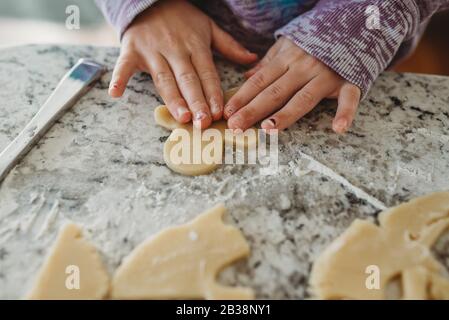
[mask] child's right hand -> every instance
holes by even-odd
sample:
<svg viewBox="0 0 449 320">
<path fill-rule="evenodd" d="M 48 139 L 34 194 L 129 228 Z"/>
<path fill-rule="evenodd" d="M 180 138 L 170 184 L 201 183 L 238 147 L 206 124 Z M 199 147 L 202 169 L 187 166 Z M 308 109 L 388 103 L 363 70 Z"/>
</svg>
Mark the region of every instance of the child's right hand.
<svg viewBox="0 0 449 320">
<path fill-rule="evenodd" d="M 158 91 L 174 118 L 182 124 L 193 120 L 194 125 L 199 128 L 207 128 L 213 120 L 221 119 L 223 112 L 223 95 L 218 74 L 213 61 L 211 46 L 228 59 L 241 64 L 248 64 L 256 61 L 258 56 L 249 52 L 228 34 L 221 29 L 206 15 L 187 1 L 179 0 L 165 0 L 158 3 L 144 12 L 135 20 L 124 34 L 122 41 L 121 53 L 114 70 L 109 90 L 109 94 L 114 97 L 120 97 L 123 93 L 130 78 L 137 71 L 144 71 L 150 73 Z"/>
</svg>

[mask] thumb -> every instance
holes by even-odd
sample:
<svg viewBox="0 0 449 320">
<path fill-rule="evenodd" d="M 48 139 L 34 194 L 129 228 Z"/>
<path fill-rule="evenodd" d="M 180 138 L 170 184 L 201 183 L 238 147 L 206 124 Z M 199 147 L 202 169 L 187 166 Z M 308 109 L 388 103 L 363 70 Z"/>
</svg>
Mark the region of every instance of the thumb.
<svg viewBox="0 0 449 320">
<path fill-rule="evenodd" d="M 212 21 L 212 47 L 216 50 L 226 58 L 234 62 L 241 64 L 249 64 L 254 62 L 258 59 L 257 54 L 251 52 L 245 48 L 230 35 L 219 27 Z"/>
</svg>

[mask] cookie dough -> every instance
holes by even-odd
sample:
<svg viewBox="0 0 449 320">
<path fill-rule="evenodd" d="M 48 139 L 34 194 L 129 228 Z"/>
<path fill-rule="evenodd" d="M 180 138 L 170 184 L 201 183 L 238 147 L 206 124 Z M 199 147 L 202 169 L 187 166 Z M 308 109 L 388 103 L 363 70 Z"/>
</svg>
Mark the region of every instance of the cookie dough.
<svg viewBox="0 0 449 320">
<path fill-rule="evenodd" d="M 229 129 L 225 135 L 225 129 L 227 128 L 226 121 L 222 120 L 214 122 L 210 127 L 202 131 L 194 128 L 191 123 L 187 124 L 180 124 L 172 117 L 166 106 L 162 105 L 156 108 L 154 112 L 154 117 L 157 124 L 167 129 L 172 131 L 164 145 L 164 161 L 170 169 L 180 174 L 193 176 L 198 175 L 207 174 L 213 171 L 223 163 L 223 151 L 225 145 L 235 145 L 241 150 L 248 150 L 248 148 L 254 148 L 257 144 L 257 131 L 253 128 L 248 129 L 245 133 L 231 133 Z M 225 103 L 239 88 L 235 88 L 225 92 L 224 97 Z"/>
<path fill-rule="evenodd" d="M 73 223 L 69 223 L 62 228 L 55 243 L 41 269 L 38 275 L 37 280 L 28 296 L 29 299 L 102 299 L 107 296 L 109 288 L 109 277 L 94 246 L 82 238 L 81 229 Z"/>
<path fill-rule="evenodd" d="M 222 286 L 216 282 L 217 273 L 227 265 L 249 254 L 249 247 L 240 231 L 234 227 L 223 224 L 222 217 L 226 210 L 221 204 L 203 213 L 189 223 L 176 227 L 169 228 L 144 242 L 134 249 L 117 270 L 112 280 L 112 298 L 121 299 L 220 299 L 253 299 L 253 292 L 250 288 L 230 287 Z"/>
<path fill-rule="evenodd" d="M 442 233 L 449 225 L 449 192 L 440 192 L 418 198 L 380 213 L 378 226 L 371 222 L 362 220 L 355 220 L 348 229 L 331 244 L 316 260 L 313 267 L 311 277 L 311 286 L 314 293 L 318 298 L 327 299 L 387 299 L 387 287 L 393 279 L 399 278 L 402 285 L 402 299 L 447 299 L 449 295 L 449 279 L 441 275 L 445 268 L 432 256 L 430 248 Z M 379 286 L 370 286 L 369 278 L 377 275 L 371 274 L 372 270 L 378 270 Z"/>
</svg>

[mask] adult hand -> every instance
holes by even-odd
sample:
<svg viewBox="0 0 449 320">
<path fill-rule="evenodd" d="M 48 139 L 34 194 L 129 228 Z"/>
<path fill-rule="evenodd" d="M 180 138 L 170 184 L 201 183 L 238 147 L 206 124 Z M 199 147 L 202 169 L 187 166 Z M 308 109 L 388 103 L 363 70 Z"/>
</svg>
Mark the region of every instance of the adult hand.
<svg viewBox="0 0 449 320">
<path fill-rule="evenodd" d="M 207 128 L 213 120 L 217 120 L 222 117 L 223 107 L 223 95 L 218 74 L 214 64 L 211 47 L 215 49 L 228 59 L 241 64 L 254 63 L 257 59 L 257 55 L 249 52 L 228 34 L 221 29 L 206 15 L 188 1 L 176 0 L 162 0 L 138 16 L 124 34 L 122 41 L 121 53 L 114 70 L 109 92 L 111 96 L 118 97 L 122 95 L 130 78 L 137 71 L 144 71 L 150 73 L 158 91 L 174 118 L 182 124 L 193 120 L 194 125 L 199 128 Z"/>
</svg>

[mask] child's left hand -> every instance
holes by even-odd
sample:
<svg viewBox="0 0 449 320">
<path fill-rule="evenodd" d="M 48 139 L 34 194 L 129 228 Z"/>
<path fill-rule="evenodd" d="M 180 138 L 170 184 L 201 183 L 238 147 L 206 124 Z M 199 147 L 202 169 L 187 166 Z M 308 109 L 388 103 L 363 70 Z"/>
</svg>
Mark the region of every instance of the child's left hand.
<svg viewBox="0 0 449 320">
<path fill-rule="evenodd" d="M 282 37 L 273 45 L 262 60 L 252 69 L 245 74 L 249 78 L 225 106 L 224 115 L 228 122 L 229 128 L 245 130 L 257 122 L 265 118 L 261 125 L 265 130 L 276 129 L 281 130 L 287 128 L 310 111 L 324 98 L 338 98 L 338 108 L 332 125 L 334 132 L 343 133 L 349 129 L 356 113 L 360 99 L 361 92 L 359 88 L 344 79 L 320 61 L 307 53 L 289 39 Z"/>
</svg>

